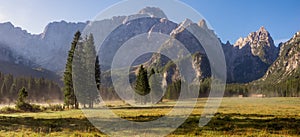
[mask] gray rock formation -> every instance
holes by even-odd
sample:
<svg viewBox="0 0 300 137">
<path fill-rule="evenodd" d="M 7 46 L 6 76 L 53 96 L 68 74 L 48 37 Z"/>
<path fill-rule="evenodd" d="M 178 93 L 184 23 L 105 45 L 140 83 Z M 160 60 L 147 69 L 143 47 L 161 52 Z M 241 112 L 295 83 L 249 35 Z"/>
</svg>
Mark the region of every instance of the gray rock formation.
<svg viewBox="0 0 300 137">
<path fill-rule="evenodd" d="M 278 48 L 274 46 L 274 43 L 272 38 L 268 31 L 262 26 L 258 31 L 250 33 L 246 38 L 242 38 L 238 39 L 236 43 L 232 45 L 228 42 L 225 44 L 223 44 L 223 49 L 225 54 L 227 66 L 227 75 L 229 83 L 246 83 L 261 78 L 266 72 L 268 68 L 276 59 L 278 55 Z"/>
<path fill-rule="evenodd" d="M 279 56 L 275 62 L 270 66 L 268 70 L 264 76 L 260 81 L 264 81 L 268 83 L 269 82 L 274 84 L 275 83 L 279 83 L 292 77 L 296 78 L 298 77 L 299 79 L 300 75 L 300 32 L 297 32 L 290 40 L 284 43 L 280 46 L 280 51 Z"/>
<path fill-rule="evenodd" d="M 0 24 L 0 38 L 1 36 L 0 42 L 9 47 L 13 53 L 12 53 L 15 57 L 20 56 L 41 67 L 46 68 L 50 70 L 58 72 L 63 70 L 65 63 L 68 49 L 69 51 L 70 44 L 73 38 L 72 34 L 73 35 L 76 31 L 81 30 L 85 27 L 85 23 L 68 23 L 63 21 L 61 22 L 55 22 L 48 24 L 43 33 L 38 35 L 33 35 L 22 29 L 14 26 L 10 23 L 6 23 Z M 27 65 L 30 66 L 30 64 Z"/>
<path fill-rule="evenodd" d="M 258 31 L 250 33 L 246 38 L 239 38 L 234 45 L 235 47 L 239 47 L 239 49 L 240 49 L 246 46 L 250 46 L 251 47 L 251 51 L 254 56 L 257 56 L 261 58 L 264 62 L 268 64 L 272 64 L 276 59 L 278 55 L 278 50 L 275 46 L 274 42 L 268 31 L 263 27 L 261 27 Z"/>
</svg>

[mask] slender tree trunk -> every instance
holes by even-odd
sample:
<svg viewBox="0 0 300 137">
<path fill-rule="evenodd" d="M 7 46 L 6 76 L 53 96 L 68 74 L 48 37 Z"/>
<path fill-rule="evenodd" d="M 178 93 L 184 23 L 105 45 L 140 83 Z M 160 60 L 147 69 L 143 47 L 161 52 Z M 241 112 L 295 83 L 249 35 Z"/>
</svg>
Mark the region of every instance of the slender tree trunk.
<svg viewBox="0 0 300 137">
<path fill-rule="evenodd" d="M 74 102 L 75 108 L 75 109 L 79 109 L 79 104 L 76 97 L 75 98 L 74 100 L 75 104 Z"/>
<path fill-rule="evenodd" d="M 89 101 L 89 108 L 93 108 L 93 101 Z"/>
</svg>

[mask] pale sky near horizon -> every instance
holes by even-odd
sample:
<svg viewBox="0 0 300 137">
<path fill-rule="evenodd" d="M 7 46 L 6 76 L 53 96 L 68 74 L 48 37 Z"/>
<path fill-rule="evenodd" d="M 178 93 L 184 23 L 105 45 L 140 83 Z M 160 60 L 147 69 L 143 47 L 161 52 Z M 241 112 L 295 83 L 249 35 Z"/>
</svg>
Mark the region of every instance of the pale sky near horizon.
<svg viewBox="0 0 300 137">
<path fill-rule="evenodd" d="M 205 17 L 215 31 L 224 43 L 228 40 L 233 43 L 240 37 L 245 37 L 251 32 L 258 30 L 260 26 L 264 26 L 269 31 L 276 42 L 285 40 L 292 37 L 296 31 L 300 31 L 300 7 L 299 9 L 300 1 L 298 0 L 277 0 L 275 1 L 265 0 L 188 0 L 179 0 L 189 6 L 190 6 Z M 46 25 L 50 22 L 64 20 L 68 22 L 84 22 L 88 20 L 92 20 L 99 13 L 105 9 L 121 1 L 122 0 L 90 0 L 88 1 L 78 0 L 2 0 L 0 7 L 0 23 L 11 21 L 14 25 L 24 29 L 31 33 L 36 34 L 42 33 Z M 181 13 L 185 12 L 172 5 L 167 5 L 171 10 L 167 12 Z M 161 6 L 166 6 L 162 2 Z M 193 18 L 195 22 L 199 20 Z"/>
</svg>

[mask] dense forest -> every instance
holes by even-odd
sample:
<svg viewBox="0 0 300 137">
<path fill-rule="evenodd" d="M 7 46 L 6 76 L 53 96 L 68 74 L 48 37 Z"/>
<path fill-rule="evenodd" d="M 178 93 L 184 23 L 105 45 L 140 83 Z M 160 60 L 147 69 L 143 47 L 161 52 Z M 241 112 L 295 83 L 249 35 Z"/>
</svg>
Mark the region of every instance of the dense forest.
<svg viewBox="0 0 300 137">
<path fill-rule="evenodd" d="M 55 102 L 61 100 L 62 100 L 63 96 L 62 92 L 59 86 L 56 82 L 44 79 L 44 78 L 23 77 L 14 77 L 13 75 L 9 74 L 2 74 L 0 71 L 0 99 L 0 103 L 7 103 L 5 104 L 15 103 L 16 99 L 17 99 L 18 91 L 23 87 L 25 87 L 28 91 L 29 97 L 28 95 L 28 100 L 31 102 L 50 102 L 48 103 Z"/>
</svg>

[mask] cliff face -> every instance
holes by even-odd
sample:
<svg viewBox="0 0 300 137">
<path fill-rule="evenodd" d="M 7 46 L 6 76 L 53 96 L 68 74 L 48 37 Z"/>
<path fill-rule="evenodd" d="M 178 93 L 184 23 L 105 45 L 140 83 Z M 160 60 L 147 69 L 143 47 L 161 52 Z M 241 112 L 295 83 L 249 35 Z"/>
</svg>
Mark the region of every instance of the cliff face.
<svg viewBox="0 0 300 137">
<path fill-rule="evenodd" d="M 293 37 L 293 38 L 286 42 L 281 45 L 280 48 L 279 56 L 275 62 L 270 66 L 268 70 L 264 76 L 261 80 L 261 81 L 275 83 L 279 83 L 285 80 L 292 78 L 299 78 L 300 76 L 300 32 L 297 32 Z"/>
<path fill-rule="evenodd" d="M 61 22 L 55 22 L 48 24 L 43 33 L 38 35 L 33 35 L 22 29 L 14 26 L 10 23 L 6 23 L 0 24 L 0 38 L 1 36 L 0 42 L 8 46 L 12 51 L 14 56 L 19 56 L 28 60 L 41 67 L 46 68 L 50 70 L 59 72 L 63 70 L 65 63 L 68 49 L 69 50 L 70 44 L 73 38 L 73 34 L 78 30 L 83 30 L 86 24 L 84 23 L 68 23 L 63 21 Z"/>
<path fill-rule="evenodd" d="M 233 45 L 228 42 L 226 44 L 222 44 L 226 62 L 227 70 L 227 83 L 245 83 L 253 81 L 258 79 L 264 76 L 270 66 L 278 56 L 278 48 L 274 46 L 274 43 L 268 31 L 262 26 L 258 31 L 250 33 L 246 38 L 241 38 Z M 194 36 L 188 32 L 191 31 L 200 32 L 204 30 L 210 34 L 215 35 L 213 31 L 209 30 L 207 26 L 203 20 L 196 24 L 188 20 L 183 21 L 170 35 L 183 43 L 190 52 L 190 53 L 195 54 L 194 58 L 194 62 L 190 62 L 194 65 L 194 70 L 199 78 L 203 78 L 210 77 L 211 73 L 208 58 L 204 49 L 199 41 L 193 37 Z M 170 39 L 163 47 L 162 50 L 170 50 L 174 44 Z M 165 76 L 168 76 L 169 81 L 173 77 L 169 75 L 177 69 L 172 68 Z M 166 59 L 162 58 L 159 62 L 162 64 L 167 64 Z M 155 59 L 157 60 L 159 55 L 156 55 Z"/>
<path fill-rule="evenodd" d="M 229 83 L 245 83 L 253 81 L 258 79 L 262 77 L 266 72 L 269 66 L 275 61 L 278 56 L 278 48 L 274 44 L 273 40 L 269 32 L 262 26 L 258 31 L 250 33 L 246 38 L 242 38 L 238 39 L 236 43 L 232 45 L 228 42 L 225 44 L 223 44 L 223 48 L 226 59 L 227 67 L 227 75 Z"/>
<path fill-rule="evenodd" d="M 242 47 L 250 46 L 251 50 L 251 52 L 254 56 L 258 56 L 262 61 L 268 64 L 272 64 L 276 59 L 278 56 L 278 49 L 275 47 L 274 42 L 269 32 L 263 27 L 261 27 L 258 31 L 250 33 L 246 38 L 242 38 L 238 39 L 236 43 L 234 45 L 235 47 L 239 47 L 239 49 L 244 48 Z"/>
</svg>

